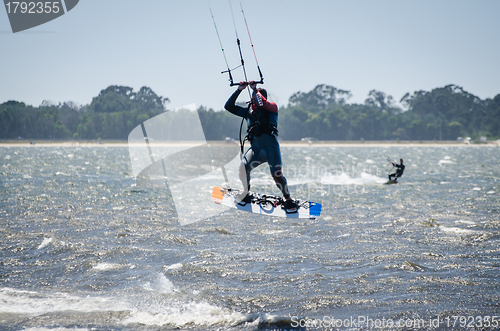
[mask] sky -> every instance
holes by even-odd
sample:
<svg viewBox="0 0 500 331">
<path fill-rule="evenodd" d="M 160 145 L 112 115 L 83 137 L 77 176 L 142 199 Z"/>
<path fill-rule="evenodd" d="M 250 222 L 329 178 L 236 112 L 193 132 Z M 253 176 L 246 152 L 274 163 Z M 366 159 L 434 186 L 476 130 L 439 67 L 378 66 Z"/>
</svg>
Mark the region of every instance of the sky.
<svg viewBox="0 0 500 331">
<path fill-rule="evenodd" d="M 381 91 L 398 101 L 407 93 L 454 84 L 483 99 L 500 95 L 500 0 L 448 0 L 432 1 L 410 0 L 301 0 L 241 0 L 256 54 L 270 99 L 280 106 L 287 106 L 289 97 L 296 92 L 310 92 L 317 84 L 327 84 L 353 93 L 349 103 L 363 103 L 372 89 Z M 227 69 L 209 8 L 210 4 L 230 68 L 240 65 L 236 34 L 240 37 L 248 80 L 259 79 L 239 0 L 81 0 L 71 11 L 52 21 L 22 32 L 12 33 L 6 11 L 0 8 L 0 103 L 15 99 L 37 107 L 45 100 L 55 103 L 71 101 L 84 106 L 110 85 L 130 86 L 136 91 L 147 85 L 158 95 L 169 98 L 168 110 L 193 103 L 220 111 L 235 87 L 229 87 L 228 76 L 220 72 Z M 242 68 L 233 70 L 234 81 L 244 80 Z M 234 25 L 230 10 L 232 6 L 234 17 Z"/>
</svg>

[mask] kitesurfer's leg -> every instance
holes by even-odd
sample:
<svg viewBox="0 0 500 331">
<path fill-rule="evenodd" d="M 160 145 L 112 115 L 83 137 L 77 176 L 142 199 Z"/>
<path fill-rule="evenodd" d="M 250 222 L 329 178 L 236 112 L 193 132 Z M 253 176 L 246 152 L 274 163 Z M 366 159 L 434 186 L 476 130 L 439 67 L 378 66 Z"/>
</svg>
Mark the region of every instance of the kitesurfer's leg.
<svg viewBox="0 0 500 331">
<path fill-rule="evenodd" d="M 283 195 L 285 199 L 290 199 L 290 194 L 289 192 L 286 178 L 283 175 L 281 168 L 281 166 L 270 166 L 270 168 L 271 174 L 274 180 L 277 187 L 279 188 Z"/>
<path fill-rule="evenodd" d="M 269 139 L 266 150 L 268 162 L 270 168 L 271 174 L 277 186 L 282 193 L 285 200 L 284 207 L 287 212 L 293 212 L 297 211 L 298 206 L 295 201 L 292 200 L 290 194 L 286 179 L 282 171 L 282 161 L 279 143 L 277 141 L 274 137 L 267 136 L 269 137 Z"/>
<path fill-rule="evenodd" d="M 243 187 L 243 191 L 238 198 L 238 200 L 246 202 L 251 202 L 245 200 L 249 199 L 247 196 L 250 190 L 250 172 L 255 168 L 264 162 L 266 162 L 265 156 L 265 152 L 257 147 L 252 145 L 247 151 L 243 157 L 239 169 L 239 178 L 242 183 Z"/>
<path fill-rule="evenodd" d="M 288 189 L 287 182 L 282 172 L 282 161 L 279 143 L 277 142 L 276 138 L 266 134 L 262 136 L 263 143 L 265 147 L 265 152 L 267 157 L 267 161 L 270 169 L 271 175 L 276 185 L 280 190 L 285 198 L 286 199 L 290 199 L 290 195 Z"/>
<path fill-rule="evenodd" d="M 272 176 L 277 186 L 281 191 L 285 200 L 284 207 L 287 212 L 296 212 L 298 207 L 297 203 L 291 199 L 290 193 L 288 188 L 287 181 L 283 174 L 281 169 L 281 165 L 275 165 L 277 164 L 271 165 L 270 163 L 270 168 Z"/>
<path fill-rule="evenodd" d="M 250 160 L 253 158 L 254 153 L 251 147 L 246 151 L 246 152 L 243 157 L 240 164 L 239 169 L 239 178 L 242 184 L 243 190 L 241 196 L 239 200 L 243 200 L 249 192 L 250 188 L 250 170 L 248 165 Z"/>
</svg>

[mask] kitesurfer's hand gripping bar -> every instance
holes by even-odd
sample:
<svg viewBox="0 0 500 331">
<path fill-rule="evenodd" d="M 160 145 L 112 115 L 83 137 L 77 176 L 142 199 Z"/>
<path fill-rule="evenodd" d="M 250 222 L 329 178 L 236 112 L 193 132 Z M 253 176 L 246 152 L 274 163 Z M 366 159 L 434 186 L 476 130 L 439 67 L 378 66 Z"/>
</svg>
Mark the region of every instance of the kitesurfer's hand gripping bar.
<svg viewBox="0 0 500 331">
<path fill-rule="evenodd" d="M 240 84 L 241 83 L 237 83 L 231 82 L 230 84 L 231 88 L 233 86 L 239 86 Z M 261 80 L 253 83 L 258 84 L 262 84 L 264 83 L 262 78 Z M 249 82 L 245 82 L 248 84 L 249 84 Z"/>
</svg>

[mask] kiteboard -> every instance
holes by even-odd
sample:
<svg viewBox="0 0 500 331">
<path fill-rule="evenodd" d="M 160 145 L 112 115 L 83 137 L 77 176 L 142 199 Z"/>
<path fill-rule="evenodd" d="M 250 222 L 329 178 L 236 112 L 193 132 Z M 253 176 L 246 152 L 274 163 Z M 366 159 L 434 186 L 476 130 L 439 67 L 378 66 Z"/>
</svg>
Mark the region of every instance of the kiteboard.
<svg viewBox="0 0 500 331">
<path fill-rule="evenodd" d="M 399 182 L 395 180 L 388 180 L 385 184 L 384 182 L 385 185 L 396 184 Z"/>
<path fill-rule="evenodd" d="M 270 195 L 266 195 L 258 193 L 251 193 L 251 202 L 247 203 L 239 200 L 237 197 L 241 195 L 241 191 L 228 188 L 218 187 L 214 187 L 212 193 L 212 200 L 216 203 L 238 209 L 244 211 L 258 214 L 290 218 L 305 218 L 314 219 L 320 216 L 322 204 L 303 200 L 295 200 L 298 206 L 298 207 L 295 211 L 291 212 L 285 210 L 283 205 L 284 201 L 283 198 Z"/>
</svg>

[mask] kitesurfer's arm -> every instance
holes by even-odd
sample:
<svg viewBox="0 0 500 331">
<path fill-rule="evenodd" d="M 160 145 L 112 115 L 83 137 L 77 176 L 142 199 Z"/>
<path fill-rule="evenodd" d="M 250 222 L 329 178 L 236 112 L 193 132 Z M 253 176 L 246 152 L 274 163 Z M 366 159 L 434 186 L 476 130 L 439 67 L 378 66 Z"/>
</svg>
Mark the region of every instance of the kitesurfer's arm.
<svg viewBox="0 0 500 331">
<path fill-rule="evenodd" d="M 242 90 L 244 90 L 248 84 L 247 82 L 240 82 L 237 89 L 230 97 L 227 101 L 224 107 L 227 111 L 231 112 L 231 113 L 241 117 L 246 117 L 247 113 L 248 113 L 248 109 L 237 105 L 235 103 Z"/>
<path fill-rule="evenodd" d="M 236 114 L 238 111 L 239 105 L 238 107 L 235 103 L 237 99 L 241 92 L 241 90 L 237 89 L 230 97 L 227 101 L 224 107 L 226 110 L 234 114 Z"/>
<path fill-rule="evenodd" d="M 397 169 L 401 168 L 401 165 L 400 165 L 393 161 L 391 161 L 391 162 L 394 168 L 395 166 Z"/>
</svg>

